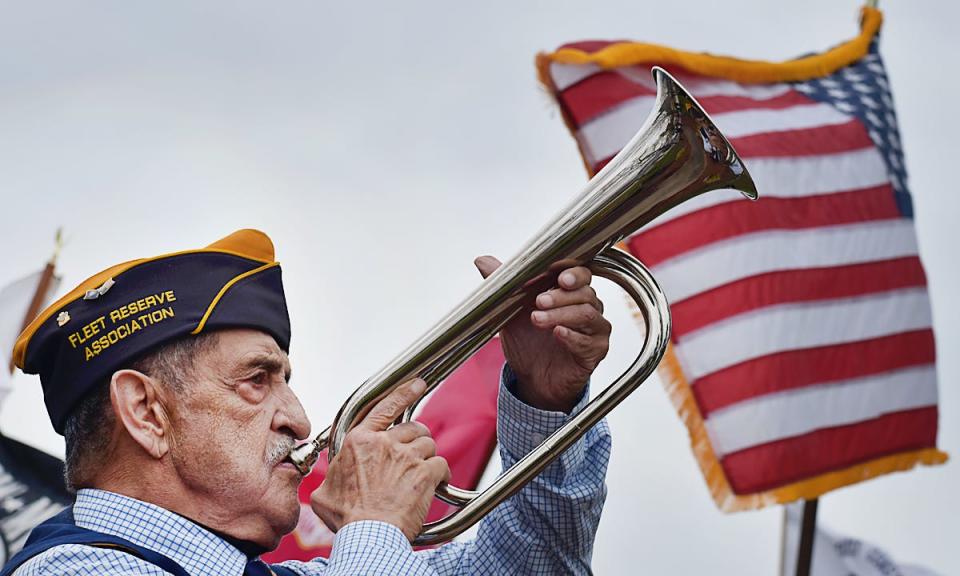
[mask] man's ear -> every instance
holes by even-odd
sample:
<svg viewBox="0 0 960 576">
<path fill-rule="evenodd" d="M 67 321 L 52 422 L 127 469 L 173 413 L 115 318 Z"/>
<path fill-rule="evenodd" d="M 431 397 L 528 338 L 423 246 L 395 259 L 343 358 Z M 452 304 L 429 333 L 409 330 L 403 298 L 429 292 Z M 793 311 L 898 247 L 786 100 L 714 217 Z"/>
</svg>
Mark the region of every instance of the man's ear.
<svg viewBox="0 0 960 576">
<path fill-rule="evenodd" d="M 120 423 L 125 429 L 130 437 L 155 459 L 161 459 L 169 450 L 168 420 L 160 400 L 160 391 L 156 382 L 148 376 L 135 370 L 125 369 L 114 372 L 110 384 L 110 398 L 115 413 Z"/>
</svg>

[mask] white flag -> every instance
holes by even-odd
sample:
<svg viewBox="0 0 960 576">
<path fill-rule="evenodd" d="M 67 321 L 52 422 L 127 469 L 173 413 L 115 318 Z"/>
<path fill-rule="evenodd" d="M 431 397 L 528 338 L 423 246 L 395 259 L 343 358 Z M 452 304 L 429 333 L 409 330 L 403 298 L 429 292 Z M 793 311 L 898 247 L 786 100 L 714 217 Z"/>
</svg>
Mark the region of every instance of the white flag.
<svg viewBox="0 0 960 576">
<path fill-rule="evenodd" d="M 919 566 L 911 565 L 899 565 L 883 550 L 865 541 L 840 535 L 819 527 L 816 529 L 813 550 L 813 559 L 810 572 L 811 576 L 940 576 L 936 572 Z M 803 503 L 799 502 L 785 506 L 787 516 L 782 571 L 782 576 L 794 576 L 796 571 Z"/>
<path fill-rule="evenodd" d="M 27 312 L 37 290 L 44 271 L 41 270 L 0 288 L 0 364 L 0 405 L 9 392 L 11 376 L 9 369 L 13 346 L 23 326 Z M 59 284 L 59 278 L 53 277 L 40 307 L 46 305 Z"/>
</svg>

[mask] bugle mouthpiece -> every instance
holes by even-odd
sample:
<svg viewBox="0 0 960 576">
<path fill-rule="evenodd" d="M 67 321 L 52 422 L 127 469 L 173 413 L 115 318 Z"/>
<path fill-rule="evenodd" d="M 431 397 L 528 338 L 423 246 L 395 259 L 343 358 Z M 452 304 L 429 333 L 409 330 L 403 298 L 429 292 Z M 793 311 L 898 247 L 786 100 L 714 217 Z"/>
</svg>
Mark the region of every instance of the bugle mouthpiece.
<svg viewBox="0 0 960 576">
<path fill-rule="evenodd" d="M 318 459 L 320 454 L 327 446 L 329 428 L 312 440 L 296 447 L 291 450 L 286 459 L 293 464 L 303 476 L 309 474 Z"/>
</svg>

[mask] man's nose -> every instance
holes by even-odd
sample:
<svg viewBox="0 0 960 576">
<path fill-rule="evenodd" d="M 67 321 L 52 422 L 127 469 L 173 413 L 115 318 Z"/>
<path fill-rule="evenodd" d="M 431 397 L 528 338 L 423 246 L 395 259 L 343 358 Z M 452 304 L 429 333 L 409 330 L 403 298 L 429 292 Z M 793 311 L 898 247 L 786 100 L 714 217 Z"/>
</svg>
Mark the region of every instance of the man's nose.
<svg viewBox="0 0 960 576">
<path fill-rule="evenodd" d="M 289 387 L 286 387 L 286 394 L 283 396 L 281 409 L 276 412 L 274 420 L 274 429 L 282 431 L 285 429 L 297 439 L 301 440 L 306 439 L 310 436 L 311 424 L 298 397 Z"/>
</svg>

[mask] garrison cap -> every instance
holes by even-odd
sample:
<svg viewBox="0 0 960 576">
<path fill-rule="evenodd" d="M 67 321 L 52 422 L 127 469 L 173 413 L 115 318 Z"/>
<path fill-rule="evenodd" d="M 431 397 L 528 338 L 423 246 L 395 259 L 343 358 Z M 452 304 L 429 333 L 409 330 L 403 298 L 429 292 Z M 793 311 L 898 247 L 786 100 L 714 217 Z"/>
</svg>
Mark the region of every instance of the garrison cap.
<svg viewBox="0 0 960 576">
<path fill-rule="evenodd" d="M 254 328 L 270 334 L 284 351 L 289 350 L 290 328 L 279 263 L 274 260 L 274 247 L 268 236 L 260 231 L 247 229 L 238 231 L 202 249 L 182 251 L 118 264 L 91 277 L 44 311 L 20 334 L 14 349 L 15 364 L 28 374 L 40 374 L 46 407 L 55 431 L 63 435 L 66 419 L 85 394 L 117 370 L 127 367 L 145 353 L 175 339 L 221 328 Z"/>
</svg>

